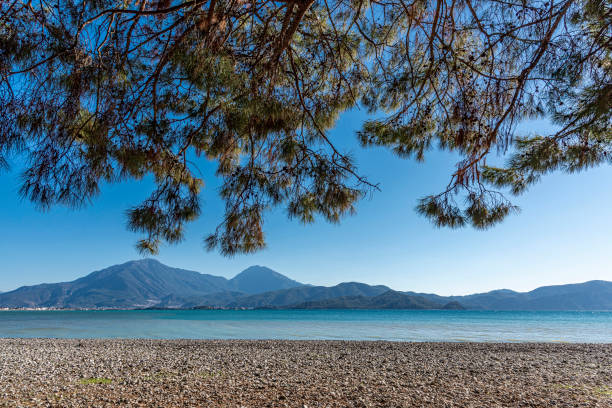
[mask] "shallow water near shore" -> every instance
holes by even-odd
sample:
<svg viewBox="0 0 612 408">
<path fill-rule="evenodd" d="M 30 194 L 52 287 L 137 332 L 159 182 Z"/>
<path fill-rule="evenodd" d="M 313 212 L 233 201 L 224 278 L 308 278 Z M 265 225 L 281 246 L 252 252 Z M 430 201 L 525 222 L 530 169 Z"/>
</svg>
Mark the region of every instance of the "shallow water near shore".
<svg viewBox="0 0 612 408">
<path fill-rule="evenodd" d="M 325 339 L 413 341 L 544 342 L 569 342 L 612 343 L 612 312 L 558 312 L 389 310 L 132 310 L 128 311 L 0 311 L 0 337 L 19 338 L 136 338 L 159 339 L 286 339 L 304 340 Z"/>
</svg>

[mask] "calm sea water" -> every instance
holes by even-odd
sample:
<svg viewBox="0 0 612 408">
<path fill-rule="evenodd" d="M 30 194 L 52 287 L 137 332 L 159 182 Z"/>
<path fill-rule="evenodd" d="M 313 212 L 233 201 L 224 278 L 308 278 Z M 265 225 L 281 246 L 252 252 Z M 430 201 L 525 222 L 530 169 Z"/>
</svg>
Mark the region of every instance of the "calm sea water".
<svg viewBox="0 0 612 408">
<path fill-rule="evenodd" d="M 331 339 L 421 341 L 550 342 L 589 342 L 612 343 L 612 312 L 505 312 L 483 311 L 419 311 L 397 310 L 318 310 L 314 311 L 298 310 L 253 310 L 245 311 L 221 310 L 165 311 L 0 311 L 0 337 L 100 338 L 201 339 Z"/>
</svg>

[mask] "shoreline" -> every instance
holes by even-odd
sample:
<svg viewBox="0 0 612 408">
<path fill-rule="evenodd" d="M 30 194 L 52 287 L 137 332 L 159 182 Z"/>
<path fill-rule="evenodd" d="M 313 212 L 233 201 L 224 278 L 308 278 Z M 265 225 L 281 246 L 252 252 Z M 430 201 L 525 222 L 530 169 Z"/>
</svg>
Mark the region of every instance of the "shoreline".
<svg viewBox="0 0 612 408">
<path fill-rule="evenodd" d="M 496 313 L 501 312 L 542 313 L 611 313 L 612 309 L 591 310 L 583 309 L 543 309 L 539 310 L 529 309 L 475 309 L 471 308 L 457 309 L 438 309 L 434 308 L 430 309 L 421 309 L 415 308 L 411 309 L 393 308 L 303 308 L 281 307 L 235 307 L 197 306 L 189 308 L 164 308 L 160 307 L 138 308 L 55 308 L 51 307 L 31 308 L 0 308 L 0 312 L 3 311 L 350 311 L 416 311 L 421 312 L 425 311 L 464 312 L 489 312 Z"/>
<path fill-rule="evenodd" d="M 7 339 L 0 339 L 0 407 L 25 406 L 63 407 L 114 406 L 297 407 L 358 407 L 529 406 L 535 407 L 562 406 L 612 407 L 612 344 L 564 343 L 461 343 L 319 340 L 185 340 Z"/>
</svg>

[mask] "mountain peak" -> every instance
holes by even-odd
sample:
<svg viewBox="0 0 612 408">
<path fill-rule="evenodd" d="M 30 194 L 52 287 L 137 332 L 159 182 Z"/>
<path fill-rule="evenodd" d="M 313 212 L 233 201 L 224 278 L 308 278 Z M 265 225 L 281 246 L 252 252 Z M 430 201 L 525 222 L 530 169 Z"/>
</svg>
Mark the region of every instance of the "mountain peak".
<svg viewBox="0 0 612 408">
<path fill-rule="evenodd" d="M 242 271 L 229 281 L 230 285 L 236 290 L 250 294 L 291 288 L 304 285 L 269 268 L 258 265 L 253 265 Z"/>
<path fill-rule="evenodd" d="M 163 265 L 161 262 L 153 258 L 141 258 L 143 259 L 139 259 L 126 262 L 125 264 L 137 264 L 150 265 L 152 264 L 157 265 Z"/>
<path fill-rule="evenodd" d="M 258 265 L 252 265 L 236 275 L 233 279 L 241 277 L 250 276 L 266 276 L 271 275 L 276 276 L 280 276 L 284 277 L 285 276 L 267 267 Z"/>
<path fill-rule="evenodd" d="M 143 258 L 141 259 L 131 260 L 118 264 L 107 267 L 97 272 L 103 271 L 124 269 L 131 267 L 162 267 L 172 269 L 174 269 L 153 258 Z"/>
</svg>

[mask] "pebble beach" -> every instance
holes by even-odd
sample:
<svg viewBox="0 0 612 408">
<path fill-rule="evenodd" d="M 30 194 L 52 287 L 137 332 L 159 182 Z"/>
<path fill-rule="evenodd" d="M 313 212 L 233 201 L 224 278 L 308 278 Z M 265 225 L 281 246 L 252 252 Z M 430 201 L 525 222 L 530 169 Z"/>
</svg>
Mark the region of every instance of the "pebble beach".
<svg viewBox="0 0 612 408">
<path fill-rule="evenodd" d="M 333 407 L 612 407 L 612 344 L 449 343 L 415 343 L 336 341 L 141 340 L 0 339 L 0 407 Z"/>
</svg>

